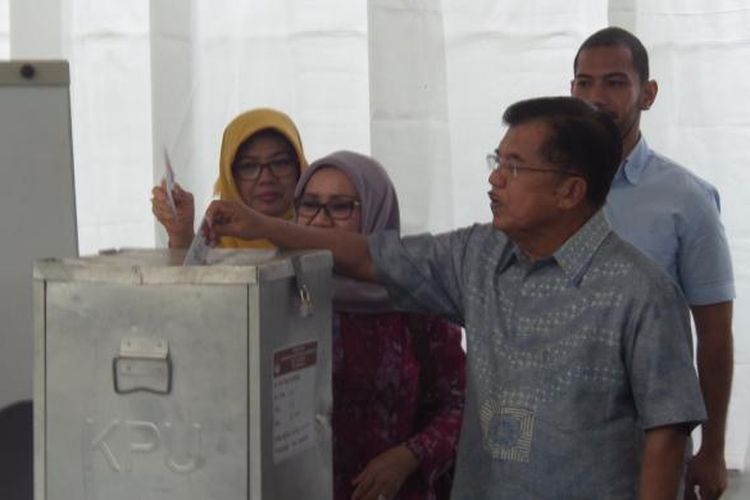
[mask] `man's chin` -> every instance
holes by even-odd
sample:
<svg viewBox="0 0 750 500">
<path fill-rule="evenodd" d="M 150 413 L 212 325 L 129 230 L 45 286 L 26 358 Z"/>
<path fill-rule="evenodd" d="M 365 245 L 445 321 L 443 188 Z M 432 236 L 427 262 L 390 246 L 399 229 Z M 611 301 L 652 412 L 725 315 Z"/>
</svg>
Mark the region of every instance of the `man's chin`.
<svg viewBox="0 0 750 500">
<path fill-rule="evenodd" d="M 501 218 L 497 216 L 493 216 L 492 224 L 495 229 L 503 231 L 506 229 L 507 225 Z"/>
</svg>

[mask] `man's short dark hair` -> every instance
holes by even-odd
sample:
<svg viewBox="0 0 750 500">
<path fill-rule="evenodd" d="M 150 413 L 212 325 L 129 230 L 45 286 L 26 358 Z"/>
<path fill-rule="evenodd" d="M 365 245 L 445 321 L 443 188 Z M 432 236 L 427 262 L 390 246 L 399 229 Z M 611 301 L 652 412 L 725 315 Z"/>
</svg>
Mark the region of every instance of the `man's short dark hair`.
<svg viewBox="0 0 750 500">
<path fill-rule="evenodd" d="M 640 40 L 634 35 L 628 31 L 619 27 L 609 27 L 598 31 L 588 37 L 579 48 L 574 60 L 574 75 L 576 74 L 578 61 L 580 55 L 583 50 L 600 47 L 622 46 L 628 49 L 631 54 L 634 67 L 639 76 L 642 84 L 649 80 L 649 63 L 647 50 Z"/>
<path fill-rule="evenodd" d="M 571 170 L 580 174 L 587 181 L 587 198 L 594 208 L 599 208 L 604 204 L 613 178 L 619 166 L 622 152 L 622 141 L 617 127 L 611 118 L 604 112 L 599 110 L 580 99 L 569 97 L 545 97 L 520 101 L 508 107 L 503 116 L 503 120 L 508 126 L 513 127 L 532 122 L 542 122 L 548 126 L 549 133 L 541 147 L 541 154 L 544 159 L 564 170 Z"/>
</svg>

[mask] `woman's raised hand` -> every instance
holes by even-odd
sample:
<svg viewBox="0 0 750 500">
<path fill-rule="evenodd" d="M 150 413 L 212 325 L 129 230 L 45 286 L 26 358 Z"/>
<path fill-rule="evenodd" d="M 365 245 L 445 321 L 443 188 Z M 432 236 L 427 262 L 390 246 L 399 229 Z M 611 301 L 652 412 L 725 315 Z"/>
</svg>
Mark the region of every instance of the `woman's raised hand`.
<svg viewBox="0 0 750 500">
<path fill-rule="evenodd" d="M 172 211 L 166 191 L 166 183 L 163 179 L 161 185 L 153 187 L 151 201 L 153 214 L 166 230 L 169 237 L 169 246 L 175 248 L 184 248 L 189 246 L 194 236 L 194 199 L 191 193 L 183 189 L 176 183 L 172 193 L 176 210 L 176 214 Z"/>
</svg>

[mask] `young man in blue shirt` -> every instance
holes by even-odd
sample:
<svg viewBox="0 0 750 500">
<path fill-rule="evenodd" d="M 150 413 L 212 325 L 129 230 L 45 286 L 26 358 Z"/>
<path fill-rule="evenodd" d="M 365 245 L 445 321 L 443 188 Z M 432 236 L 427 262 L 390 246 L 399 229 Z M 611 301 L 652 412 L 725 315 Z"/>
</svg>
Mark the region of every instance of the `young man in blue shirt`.
<svg viewBox="0 0 750 500">
<path fill-rule="evenodd" d="M 719 194 L 715 188 L 686 169 L 650 149 L 640 131 L 641 113 L 653 106 L 658 90 L 657 82 L 649 78 L 648 54 L 641 41 L 628 31 L 611 26 L 595 33 L 582 43 L 575 58 L 571 94 L 592 104 L 612 117 L 620 130 L 623 147 L 622 162 L 614 178 L 604 210 L 614 230 L 623 238 L 636 246 L 664 269 L 680 287 L 688 301 L 696 327 L 698 372 L 709 419 L 702 426 L 701 447 L 689 463 L 686 474 L 685 499 L 696 498 L 694 488 L 698 488 L 701 499 L 717 499 L 726 488 L 726 467 L 724 458 L 725 426 L 733 369 L 732 312 L 734 289 L 731 261 L 727 242 L 719 215 Z"/>
</svg>

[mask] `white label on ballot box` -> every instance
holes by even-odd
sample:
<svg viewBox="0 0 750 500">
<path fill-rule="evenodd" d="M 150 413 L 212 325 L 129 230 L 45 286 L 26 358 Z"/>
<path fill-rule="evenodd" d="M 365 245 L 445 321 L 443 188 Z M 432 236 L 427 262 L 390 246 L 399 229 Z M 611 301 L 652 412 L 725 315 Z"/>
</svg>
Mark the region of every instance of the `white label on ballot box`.
<svg viewBox="0 0 750 500">
<path fill-rule="evenodd" d="M 278 463 L 311 448 L 315 444 L 314 425 L 314 393 L 316 377 L 317 351 L 317 341 L 311 341 L 289 347 L 273 352 L 274 371 L 273 380 L 273 463 Z"/>
</svg>

